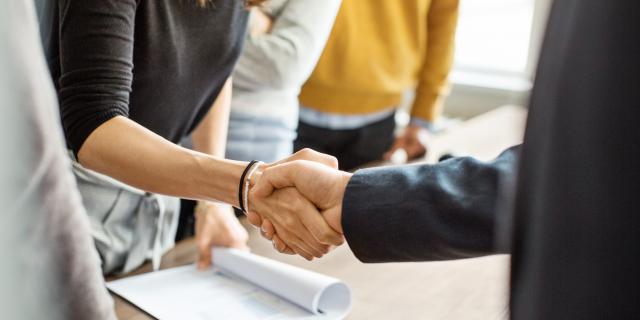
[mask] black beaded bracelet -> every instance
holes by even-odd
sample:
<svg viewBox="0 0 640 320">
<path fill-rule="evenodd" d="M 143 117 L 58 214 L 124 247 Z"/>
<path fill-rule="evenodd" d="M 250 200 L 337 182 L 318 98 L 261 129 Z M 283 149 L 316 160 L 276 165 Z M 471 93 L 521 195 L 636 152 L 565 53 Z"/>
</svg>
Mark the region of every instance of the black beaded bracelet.
<svg viewBox="0 0 640 320">
<path fill-rule="evenodd" d="M 246 176 L 249 171 L 255 164 L 260 162 L 256 160 L 252 160 L 246 167 L 243 172 L 240 179 L 239 186 L 238 198 L 239 202 L 239 209 L 243 212 L 241 213 L 246 213 L 246 209 L 244 206 L 243 192 L 244 188 L 244 181 Z"/>
</svg>

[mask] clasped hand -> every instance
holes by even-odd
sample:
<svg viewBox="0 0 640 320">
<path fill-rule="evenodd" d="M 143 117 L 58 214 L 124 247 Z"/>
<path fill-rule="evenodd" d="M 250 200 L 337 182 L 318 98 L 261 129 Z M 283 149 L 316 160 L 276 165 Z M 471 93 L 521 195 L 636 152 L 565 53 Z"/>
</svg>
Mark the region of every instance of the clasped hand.
<svg viewBox="0 0 640 320">
<path fill-rule="evenodd" d="M 275 248 L 280 252 L 299 255 L 308 260 L 321 257 L 334 246 L 341 245 L 344 241 L 341 224 L 342 199 L 351 174 L 337 170 L 337 160 L 331 156 L 305 149 L 282 161 L 265 167 L 258 173 L 249 191 L 249 211 L 247 215 L 251 224 L 260 228 L 263 236 L 272 241 Z"/>
</svg>

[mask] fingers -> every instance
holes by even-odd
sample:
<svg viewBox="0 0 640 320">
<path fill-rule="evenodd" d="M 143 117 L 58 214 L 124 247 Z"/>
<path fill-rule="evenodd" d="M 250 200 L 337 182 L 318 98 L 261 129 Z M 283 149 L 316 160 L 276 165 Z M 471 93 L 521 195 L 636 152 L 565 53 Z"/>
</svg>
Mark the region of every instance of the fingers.
<svg viewBox="0 0 640 320">
<path fill-rule="evenodd" d="M 271 222 L 265 219 L 263 222 L 261 229 L 261 233 L 264 238 L 271 240 L 276 250 L 282 253 L 291 254 L 296 254 L 293 250 L 285 244 L 283 240 L 276 234 L 275 228 Z M 336 242 L 340 242 L 340 245 L 343 241 L 342 236 L 338 233 L 339 240 Z M 331 245 L 324 248 L 328 251 L 332 249 Z"/>
<path fill-rule="evenodd" d="M 196 238 L 196 244 L 198 252 L 196 264 L 199 269 L 205 269 L 211 266 L 212 263 L 211 244 L 213 242 L 212 235 L 208 228 L 206 228 L 207 220 L 206 212 L 202 210 L 196 210 L 196 226 L 195 230 Z"/>
<path fill-rule="evenodd" d="M 403 148 L 404 148 L 405 143 L 403 137 L 397 137 L 394 142 L 390 149 L 386 152 L 385 152 L 383 156 L 383 160 L 388 161 L 390 161 L 393 155 L 398 149 Z"/>
<path fill-rule="evenodd" d="M 246 231 L 236 218 L 230 206 L 213 205 L 209 205 L 204 209 L 196 210 L 196 244 L 198 251 L 198 257 L 196 263 L 199 269 L 203 269 L 209 267 L 212 263 L 212 247 L 217 246 L 230 247 L 244 250 L 248 249 L 247 245 L 248 235 Z"/>
<path fill-rule="evenodd" d="M 274 248 L 278 251 L 282 253 L 289 254 L 294 254 L 298 253 L 308 260 L 312 259 L 308 253 L 309 250 L 305 250 L 298 247 L 294 245 L 294 247 L 298 249 L 295 251 L 285 243 L 276 233 L 275 227 L 271 223 L 270 221 L 265 219 L 262 224 L 261 231 L 262 236 L 267 239 L 272 241 Z M 326 250 L 330 250 L 330 248 L 326 246 Z"/>
<path fill-rule="evenodd" d="M 290 172 L 295 172 L 295 166 L 306 165 L 318 167 L 323 166 L 308 162 L 299 164 L 293 163 L 287 163 L 265 170 L 262 179 L 269 179 L 271 172 L 280 178 L 274 178 L 273 189 L 279 189 L 268 196 L 257 196 L 257 188 L 251 191 L 253 207 L 263 219 L 250 215 L 251 223 L 255 225 L 260 222 L 262 236 L 271 240 L 276 232 L 280 239 L 293 250 L 306 258 L 313 257 L 321 257 L 328 252 L 330 245 L 340 245 L 344 241 L 341 234 L 332 228 L 327 222 L 314 204 L 305 198 L 297 189 L 290 187 L 281 188 L 287 184 L 277 181 L 282 177 L 286 180 Z M 283 170 L 283 176 L 278 172 Z M 322 170 L 332 170 L 326 168 Z"/>
<path fill-rule="evenodd" d="M 275 229 L 273 225 L 269 220 L 265 219 L 262 224 L 261 229 L 262 236 L 269 240 L 273 240 L 272 239 L 275 234 Z"/>
<path fill-rule="evenodd" d="M 320 213 L 314 205 L 304 198 L 300 197 L 299 193 L 289 190 L 292 197 L 286 200 L 292 205 L 291 212 L 296 215 L 283 219 L 286 231 L 291 233 L 304 242 L 302 243 L 296 243 L 297 246 L 312 254 L 317 257 L 320 257 L 328 252 L 328 244 L 340 237 L 326 222 Z M 282 233 L 277 232 L 285 242 L 289 243 Z"/>
<path fill-rule="evenodd" d="M 212 251 L 210 246 L 200 246 L 199 244 L 198 249 L 198 256 L 197 265 L 198 269 L 205 269 L 210 267 L 212 263 L 212 255 L 211 251 Z"/>
<path fill-rule="evenodd" d="M 288 245 L 297 252 L 302 251 L 307 254 L 300 254 L 306 257 L 305 258 L 309 259 L 315 257 L 320 258 L 329 251 L 329 247 L 327 245 L 319 244 L 313 240 L 305 239 L 301 238 L 293 233 L 289 232 L 285 230 L 284 232 L 277 232 L 284 241 Z"/>
<path fill-rule="evenodd" d="M 205 269 L 211 266 L 212 262 L 211 243 L 212 241 L 210 235 L 207 231 L 203 232 L 207 234 L 202 234 L 196 238 L 198 251 L 197 264 L 198 269 Z"/>
<path fill-rule="evenodd" d="M 407 154 L 409 160 L 412 160 L 421 157 L 425 156 L 427 151 L 426 147 L 418 140 L 414 140 L 412 141 L 406 145 L 405 150 Z"/>
<path fill-rule="evenodd" d="M 308 259 L 314 257 L 320 258 L 329 250 L 328 246 L 322 244 L 317 242 L 298 218 L 292 210 L 293 214 L 289 213 L 279 215 L 273 218 L 272 220 L 275 231 L 282 240 L 297 253 Z"/>
<path fill-rule="evenodd" d="M 417 125 L 409 125 L 406 130 L 405 135 L 406 144 L 405 149 L 410 160 L 421 157 L 425 156 L 428 150 L 429 131 L 428 130 Z"/>
<path fill-rule="evenodd" d="M 302 206 L 308 207 L 299 211 L 299 217 L 304 226 L 309 230 L 315 241 L 322 244 L 329 245 L 339 245 L 343 243 L 343 239 L 342 235 L 331 227 L 327 222 L 321 213 L 317 212 L 315 206 L 307 201 L 303 201 Z"/>
<path fill-rule="evenodd" d="M 293 255 L 295 254 L 303 255 L 307 254 L 301 249 L 297 249 L 298 253 L 290 247 L 275 233 L 275 229 L 271 223 L 267 219 L 263 223 L 263 229 L 261 232 L 263 236 L 271 241 L 274 249 L 281 253 L 286 254 Z M 311 259 L 308 255 L 305 259 L 309 260 Z"/>
<path fill-rule="evenodd" d="M 277 234 L 273 236 L 272 242 L 275 249 L 281 253 L 292 255 L 296 253 L 289 247 L 279 238 Z"/>
<path fill-rule="evenodd" d="M 292 244 L 291 247 L 292 248 L 291 250 L 296 254 L 304 258 L 309 261 L 312 261 L 314 257 L 310 254 L 304 250 Z"/>
<path fill-rule="evenodd" d="M 317 241 L 297 215 L 303 213 L 306 214 L 312 214 L 322 218 L 315 206 L 305 199 L 293 188 L 285 188 L 278 191 L 269 197 L 261 198 L 254 198 L 255 208 L 263 216 L 262 220 L 266 230 L 271 234 L 278 233 L 279 236 L 286 244 L 306 258 L 317 257 L 322 257 L 328 250 L 328 246 Z M 269 239 L 267 233 L 261 232 L 263 236 Z M 268 219 L 268 223 L 263 222 Z"/>
<path fill-rule="evenodd" d="M 276 224 L 274 226 L 277 234 L 281 240 L 298 254 L 304 257 L 305 259 L 310 260 L 314 257 L 320 258 L 326 253 L 328 252 L 328 246 L 317 244 L 310 244 L 303 239 L 298 236 L 293 232 L 291 232 L 288 228 L 284 228 Z"/>
<path fill-rule="evenodd" d="M 253 212 L 247 212 L 246 215 L 249 222 L 254 226 L 258 228 L 262 225 L 262 218 L 257 213 Z"/>
</svg>

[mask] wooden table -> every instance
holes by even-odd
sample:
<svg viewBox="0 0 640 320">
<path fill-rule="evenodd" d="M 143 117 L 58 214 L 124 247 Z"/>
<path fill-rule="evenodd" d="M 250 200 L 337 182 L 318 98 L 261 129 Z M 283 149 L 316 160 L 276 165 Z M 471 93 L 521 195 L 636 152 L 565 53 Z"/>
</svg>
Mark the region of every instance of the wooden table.
<svg viewBox="0 0 640 320">
<path fill-rule="evenodd" d="M 480 320 L 505 319 L 507 314 L 506 307 L 508 284 L 508 256 L 496 256 L 456 261 L 415 263 L 363 264 L 355 258 L 347 246 L 340 247 L 321 259 L 310 262 L 298 257 L 279 254 L 271 246 L 270 242 L 262 239 L 256 230 L 243 221 L 250 234 L 249 244 L 253 253 L 342 279 L 352 287 L 354 305 L 348 319 L 459 319 Z M 491 159 L 504 149 L 521 141 L 527 111 L 519 107 L 505 106 L 470 120 L 450 131 L 434 137 L 430 154 L 425 160 L 433 163 L 441 153 L 450 152 L 456 155 L 473 155 L 484 160 Z M 168 268 L 192 263 L 197 253 L 192 239 L 180 243 L 163 257 L 161 268 Z M 120 319 L 153 319 L 121 298 L 114 296 L 117 314 Z M 137 274 L 151 271 L 148 263 L 131 274 Z"/>
</svg>

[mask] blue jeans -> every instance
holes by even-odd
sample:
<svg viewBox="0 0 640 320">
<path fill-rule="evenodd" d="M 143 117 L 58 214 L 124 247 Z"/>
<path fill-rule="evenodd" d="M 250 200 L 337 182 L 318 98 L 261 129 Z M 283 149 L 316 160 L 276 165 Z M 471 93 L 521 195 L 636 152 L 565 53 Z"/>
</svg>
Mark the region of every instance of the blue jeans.
<svg viewBox="0 0 640 320">
<path fill-rule="evenodd" d="M 283 121 L 264 117 L 259 117 L 231 112 L 230 119 L 226 152 L 226 158 L 230 159 L 243 161 L 258 160 L 266 162 L 271 162 L 276 161 L 290 155 L 293 151 L 293 141 L 296 136 L 296 128 L 292 128 Z"/>
</svg>

